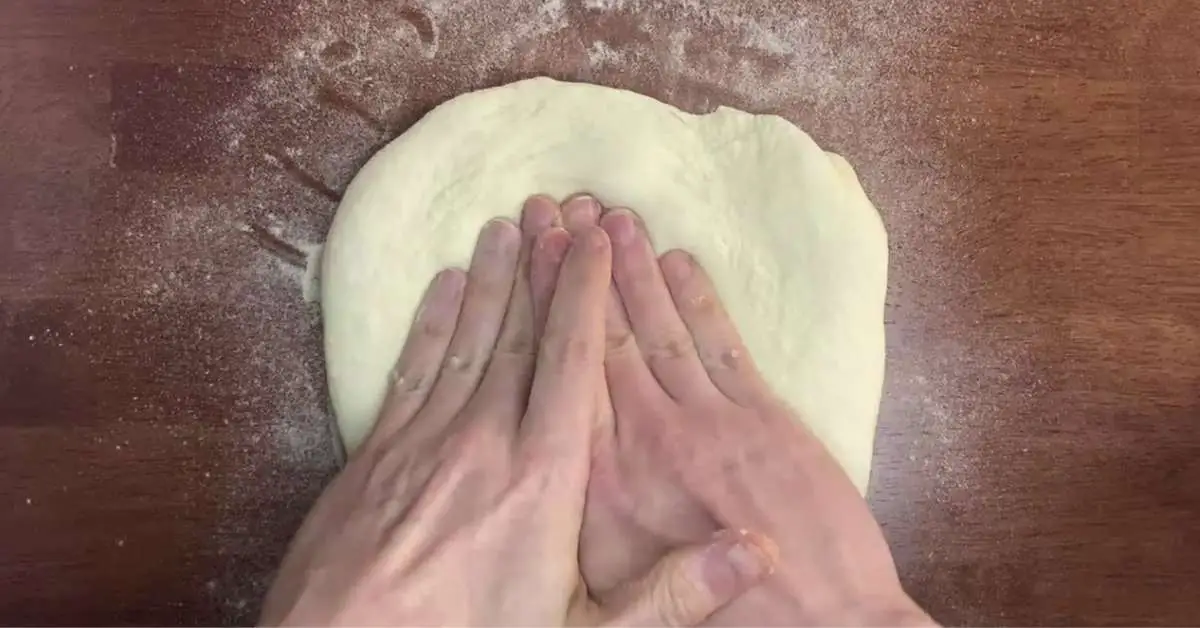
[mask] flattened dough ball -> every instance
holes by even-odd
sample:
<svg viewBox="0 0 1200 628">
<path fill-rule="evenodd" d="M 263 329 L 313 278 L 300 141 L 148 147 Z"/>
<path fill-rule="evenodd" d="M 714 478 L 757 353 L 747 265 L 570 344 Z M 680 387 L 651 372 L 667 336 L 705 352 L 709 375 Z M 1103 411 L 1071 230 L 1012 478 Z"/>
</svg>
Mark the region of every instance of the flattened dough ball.
<svg viewBox="0 0 1200 628">
<path fill-rule="evenodd" d="M 496 214 L 516 217 L 525 198 L 539 192 L 561 198 L 578 191 L 590 192 L 608 206 L 628 206 L 641 214 L 660 252 L 676 247 L 690 250 L 708 270 L 763 375 L 833 453 L 863 493 L 867 488 L 884 366 L 883 310 L 886 286 L 887 244 L 882 222 L 846 160 L 820 149 L 809 136 L 782 118 L 722 108 L 708 115 L 691 115 L 650 98 L 622 90 L 536 78 L 460 96 L 442 104 L 372 158 L 352 182 L 338 210 L 325 247 L 321 278 L 326 357 L 332 401 L 347 452 L 357 447 L 375 422 L 418 302 L 429 280 L 443 267 L 467 265 L 479 228 Z"/>
</svg>

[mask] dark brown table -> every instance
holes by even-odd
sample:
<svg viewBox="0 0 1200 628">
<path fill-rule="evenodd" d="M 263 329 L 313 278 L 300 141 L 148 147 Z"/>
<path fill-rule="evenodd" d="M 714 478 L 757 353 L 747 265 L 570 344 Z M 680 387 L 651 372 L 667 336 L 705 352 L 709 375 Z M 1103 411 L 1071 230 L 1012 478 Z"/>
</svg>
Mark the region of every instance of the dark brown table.
<svg viewBox="0 0 1200 628">
<path fill-rule="evenodd" d="M 249 623 L 290 534 L 336 467 L 323 384 L 317 306 L 303 301 L 296 258 L 323 237 L 341 191 L 366 157 L 434 105 L 457 93 L 539 74 L 632 88 L 698 112 L 722 104 L 784 115 L 856 164 L 892 235 L 888 371 L 871 495 L 909 589 L 942 622 L 998 624 L 1175 624 L 1200 622 L 1200 46 L 1200 4 L 1181 0 L 814 2 L 639 2 L 620 0 L 311 0 L 5 0 L 0 3 L 0 593 L 0 621 L 15 623 Z"/>
</svg>

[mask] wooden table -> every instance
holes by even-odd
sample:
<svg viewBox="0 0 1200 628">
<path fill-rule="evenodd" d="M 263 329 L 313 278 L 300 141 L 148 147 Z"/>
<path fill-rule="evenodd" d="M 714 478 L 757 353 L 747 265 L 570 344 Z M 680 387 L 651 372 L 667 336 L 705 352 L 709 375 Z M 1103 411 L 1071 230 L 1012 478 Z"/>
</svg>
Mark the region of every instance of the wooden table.
<svg viewBox="0 0 1200 628">
<path fill-rule="evenodd" d="M 341 190 L 366 157 L 435 104 L 457 93 L 540 73 L 632 88 L 696 111 L 723 104 L 784 115 L 854 162 L 890 228 L 893 265 L 888 321 L 889 361 L 871 496 L 909 590 L 943 622 L 1029 624 L 1193 623 L 1200 619 L 1200 82 L 1200 4 L 1180 0 L 816 2 L 641 3 L 612 0 L 421 1 L 177 0 L 6 0 L 0 4 L 0 422 L 0 617 L 12 623 L 249 623 L 289 536 L 336 465 L 328 429 L 316 306 L 301 299 L 302 277 L 288 261 L 323 236 Z"/>
</svg>

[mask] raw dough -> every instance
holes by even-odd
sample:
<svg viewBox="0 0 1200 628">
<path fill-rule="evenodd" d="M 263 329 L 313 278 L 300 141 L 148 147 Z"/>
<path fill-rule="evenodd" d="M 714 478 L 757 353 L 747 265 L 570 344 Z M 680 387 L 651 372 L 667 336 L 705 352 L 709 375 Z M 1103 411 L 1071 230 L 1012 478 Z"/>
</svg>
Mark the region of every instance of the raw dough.
<svg viewBox="0 0 1200 628">
<path fill-rule="evenodd" d="M 428 281 L 443 266 L 467 266 L 479 228 L 494 215 L 516 216 L 525 197 L 537 191 L 559 197 L 587 190 L 608 206 L 629 206 L 642 215 L 660 252 L 677 247 L 691 250 L 708 270 L 763 374 L 830 450 L 864 493 L 867 488 L 884 366 L 883 310 L 886 286 L 887 240 L 880 218 L 844 158 L 821 150 L 809 136 L 782 118 L 722 108 L 709 115 L 693 116 L 650 98 L 622 90 L 536 78 L 460 96 L 439 106 L 368 161 L 346 192 L 326 243 L 321 274 L 326 357 L 331 395 L 346 449 L 351 452 L 369 431 L 377 415 L 415 309 Z"/>
</svg>

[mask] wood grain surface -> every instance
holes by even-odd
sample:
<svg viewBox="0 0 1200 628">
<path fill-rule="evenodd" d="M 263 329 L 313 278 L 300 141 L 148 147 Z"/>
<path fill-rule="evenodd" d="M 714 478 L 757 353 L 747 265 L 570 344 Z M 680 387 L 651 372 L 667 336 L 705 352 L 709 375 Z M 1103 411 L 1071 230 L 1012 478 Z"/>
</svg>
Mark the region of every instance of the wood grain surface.
<svg viewBox="0 0 1200 628">
<path fill-rule="evenodd" d="M 694 111 L 722 104 L 784 115 L 854 162 L 891 233 L 892 271 L 888 312 L 888 373 L 870 497 L 910 592 L 943 622 L 994 624 L 1190 624 L 1200 620 L 1200 68 L 1200 4 L 1179 0 L 897 2 L 740 0 L 718 3 L 593 0 L 436 1 L 302 0 L 5 0 L 0 3 L 0 557 L 0 622 L 28 624 L 248 624 L 291 533 L 337 465 L 323 390 L 318 311 L 301 298 L 302 276 L 293 263 L 323 236 L 342 189 L 367 156 L 439 102 L 458 93 L 540 73 L 634 89 Z"/>
</svg>

